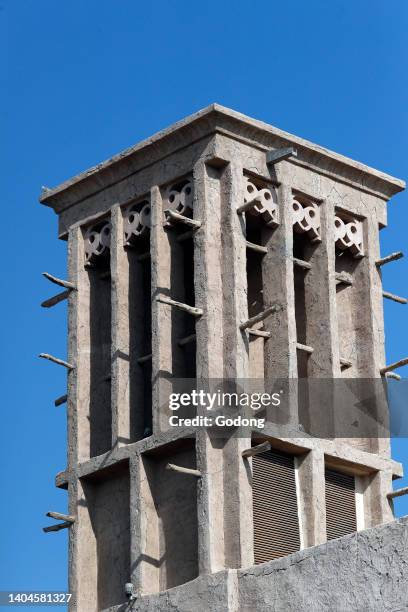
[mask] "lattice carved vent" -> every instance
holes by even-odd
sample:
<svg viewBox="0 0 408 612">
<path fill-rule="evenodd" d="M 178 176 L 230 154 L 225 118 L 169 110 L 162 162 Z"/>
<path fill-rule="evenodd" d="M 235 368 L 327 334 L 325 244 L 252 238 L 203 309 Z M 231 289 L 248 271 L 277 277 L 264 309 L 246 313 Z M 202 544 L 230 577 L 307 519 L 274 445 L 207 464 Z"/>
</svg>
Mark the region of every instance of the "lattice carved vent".
<svg viewBox="0 0 408 612">
<path fill-rule="evenodd" d="M 252 177 L 245 177 L 244 199 L 244 203 L 250 202 L 255 198 L 259 198 L 259 203 L 247 210 L 247 214 L 261 217 L 267 226 L 276 227 L 279 223 L 279 217 L 278 200 L 275 188 L 274 187 Z"/>
<path fill-rule="evenodd" d="M 294 195 L 292 202 L 293 216 L 293 228 L 296 233 L 307 235 L 311 241 L 321 241 L 321 235 L 320 210 L 318 204 L 305 197 L 298 195 Z"/>
<path fill-rule="evenodd" d="M 140 239 L 148 235 L 151 228 L 151 210 L 150 201 L 144 200 L 140 202 L 134 203 L 127 207 L 124 213 L 124 237 L 126 245 L 133 245 L 140 241 Z"/>
<path fill-rule="evenodd" d="M 185 179 L 173 184 L 168 187 L 165 192 L 165 204 L 164 208 L 167 208 L 187 217 L 193 217 L 193 201 L 194 197 L 193 182 L 189 177 Z"/>
<path fill-rule="evenodd" d="M 109 256 L 110 252 L 111 230 L 111 225 L 109 221 L 104 220 L 104 221 L 98 223 L 91 226 L 86 230 L 84 238 L 85 248 L 85 264 L 96 264 L 104 262 Z"/>
<path fill-rule="evenodd" d="M 342 216 L 337 212 L 334 219 L 335 239 L 336 248 L 341 251 L 349 250 L 355 258 L 364 256 L 363 241 L 363 226 L 362 221 L 350 217 Z"/>
</svg>

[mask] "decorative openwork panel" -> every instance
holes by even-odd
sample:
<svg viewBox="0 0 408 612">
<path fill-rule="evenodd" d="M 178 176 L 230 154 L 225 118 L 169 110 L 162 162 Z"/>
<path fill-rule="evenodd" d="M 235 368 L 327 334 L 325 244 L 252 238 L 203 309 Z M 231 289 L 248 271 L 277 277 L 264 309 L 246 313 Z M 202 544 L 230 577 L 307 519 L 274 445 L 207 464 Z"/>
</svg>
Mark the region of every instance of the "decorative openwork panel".
<svg viewBox="0 0 408 612">
<path fill-rule="evenodd" d="M 257 197 L 261 199 L 260 203 L 256 205 L 247 211 L 250 215 L 260 216 L 268 226 L 276 227 L 279 223 L 278 201 L 275 189 L 271 186 L 263 184 L 252 178 L 245 177 L 245 186 L 244 203 L 247 203 Z"/>
<path fill-rule="evenodd" d="M 167 188 L 165 196 L 165 208 L 168 208 L 182 215 L 189 217 L 193 217 L 193 198 L 194 194 L 193 189 L 193 183 L 191 179 L 186 179 L 173 184 Z"/>
<path fill-rule="evenodd" d="M 335 242 L 337 248 L 343 251 L 348 249 L 356 257 L 361 257 L 364 255 L 363 248 L 363 227 L 362 222 L 356 219 L 349 219 L 343 218 L 336 214 L 334 222 L 335 226 Z"/>
<path fill-rule="evenodd" d="M 125 210 L 124 217 L 124 232 L 125 244 L 129 245 L 137 243 L 140 239 L 140 238 L 145 236 L 149 233 L 151 226 L 151 209 L 150 202 L 146 200 L 142 200 L 144 201 L 132 204 Z"/>
<path fill-rule="evenodd" d="M 111 225 L 109 221 L 104 221 L 104 222 L 94 225 L 88 228 L 85 234 L 84 240 L 85 242 L 85 257 L 86 263 L 94 264 L 104 259 L 110 254 Z"/>
<path fill-rule="evenodd" d="M 312 240 L 320 240 L 321 237 L 320 232 L 320 212 L 319 207 L 315 202 L 299 197 L 295 195 L 292 202 L 293 214 L 293 225 L 294 231 L 301 234 L 305 234 Z"/>
</svg>

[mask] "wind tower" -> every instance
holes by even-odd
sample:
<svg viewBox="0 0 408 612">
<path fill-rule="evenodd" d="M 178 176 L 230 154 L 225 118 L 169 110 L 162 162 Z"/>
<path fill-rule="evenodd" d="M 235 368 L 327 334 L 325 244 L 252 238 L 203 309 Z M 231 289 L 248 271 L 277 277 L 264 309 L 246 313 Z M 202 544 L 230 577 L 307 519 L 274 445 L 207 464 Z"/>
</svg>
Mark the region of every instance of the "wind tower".
<svg viewBox="0 0 408 612">
<path fill-rule="evenodd" d="M 399 364 L 386 365 L 384 349 L 383 298 L 405 301 L 383 290 L 380 268 L 401 255 L 381 256 L 378 231 L 387 225 L 386 201 L 404 188 L 404 182 L 261 122 L 214 104 L 55 188 L 43 191 L 40 201 L 58 214 L 59 237 L 68 244 L 68 280 L 49 279 L 63 285 L 63 293 L 44 304 L 48 307 L 68 298 L 68 361 L 45 355 L 68 369 L 68 391 L 57 403 L 67 402 L 68 441 L 67 468 L 56 476 L 56 486 L 68 490 L 69 514 L 50 513 L 69 529 L 69 590 L 76 594 L 73 611 L 122 610 L 128 595 L 131 609 L 224 610 L 300 609 L 302 597 L 320 597 L 317 582 L 327 580 L 326 594 L 332 610 L 349 596 L 348 587 L 333 589 L 333 558 L 343 559 L 346 537 L 319 548 L 329 540 L 392 522 L 392 479 L 402 475 L 402 466 L 391 459 L 389 438 L 373 430 L 370 435 L 345 435 L 345 415 L 308 387 L 308 396 L 294 391 L 281 429 L 271 422 L 245 436 L 214 437 L 205 428 L 169 427 L 161 402 L 161 392 L 171 390 L 173 379 L 229 379 L 337 381 L 357 379 L 381 383 Z M 308 587 L 302 592 L 293 587 L 290 601 L 281 581 L 292 581 L 291 553 L 305 562 L 313 555 L 316 571 L 308 574 Z M 272 592 L 281 592 L 283 608 L 271 608 Z M 327 435 L 314 435 L 323 419 L 331 428 Z M 380 413 L 371 415 L 376 423 L 388 415 L 380 402 Z M 286 571 L 272 578 L 274 563 Z M 359 537 L 369 549 L 372 536 Z M 360 568 L 348 571 L 351 579 Z"/>
</svg>

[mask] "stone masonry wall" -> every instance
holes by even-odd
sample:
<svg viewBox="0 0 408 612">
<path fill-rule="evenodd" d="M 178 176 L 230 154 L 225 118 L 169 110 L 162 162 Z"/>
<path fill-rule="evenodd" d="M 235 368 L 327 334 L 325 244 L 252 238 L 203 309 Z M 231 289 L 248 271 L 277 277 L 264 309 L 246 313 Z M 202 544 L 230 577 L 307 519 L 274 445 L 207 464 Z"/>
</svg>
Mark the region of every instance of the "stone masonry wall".
<svg viewBox="0 0 408 612">
<path fill-rule="evenodd" d="M 408 610 L 408 516 L 385 525 L 348 535 L 321 545 L 303 550 L 283 558 L 246 569 L 224 571 L 205 576 L 170 590 L 138 599 L 132 606 L 111 607 L 110 611 L 156 612 L 166 610 L 173 612 L 282 612 L 394 612 Z"/>
</svg>

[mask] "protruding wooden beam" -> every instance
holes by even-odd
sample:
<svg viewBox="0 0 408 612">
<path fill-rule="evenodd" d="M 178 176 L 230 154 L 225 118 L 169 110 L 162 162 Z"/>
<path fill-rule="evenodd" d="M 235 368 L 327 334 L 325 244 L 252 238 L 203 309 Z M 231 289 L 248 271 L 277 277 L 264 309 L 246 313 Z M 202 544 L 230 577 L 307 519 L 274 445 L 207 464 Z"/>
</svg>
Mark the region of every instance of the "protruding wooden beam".
<svg viewBox="0 0 408 612">
<path fill-rule="evenodd" d="M 387 372 L 386 374 L 385 372 L 385 377 L 388 378 L 393 379 L 399 381 L 401 380 L 401 376 L 393 372 Z"/>
<path fill-rule="evenodd" d="M 163 212 L 166 218 L 166 222 L 171 224 L 174 223 L 183 224 L 189 227 L 197 229 L 201 228 L 201 222 L 197 220 L 189 218 L 174 211 L 170 209 L 167 209 Z"/>
<path fill-rule="evenodd" d="M 57 473 L 55 477 L 55 486 L 62 489 L 67 490 L 68 488 L 68 472 L 65 470 Z"/>
<path fill-rule="evenodd" d="M 299 343 L 297 343 L 296 346 L 297 350 L 300 350 L 309 354 L 312 354 L 314 350 L 314 348 L 310 346 Z"/>
<path fill-rule="evenodd" d="M 239 328 L 243 331 L 244 330 L 263 320 L 271 314 L 282 311 L 282 306 L 276 304 L 267 308 L 262 312 L 255 316 L 240 324 Z"/>
<path fill-rule="evenodd" d="M 408 487 L 402 487 L 404 488 L 397 489 L 388 493 L 387 496 L 388 499 L 392 499 L 398 497 L 408 494 Z"/>
<path fill-rule="evenodd" d="M 379 370 L 381 374 L 386 374 L 386 373 L 404 366 L 408 364 L 408 357 L 407 357 L 398 361 L 385 366 Z"/>
<path fill-rule="evenodd" d="M 70 528 L 72 525 L 72 523 L 67 521 L 68 522 L 59 523 L 46 527 L 43 528 L 43 532 L 47 533 L 50 532 L 56 532 L 61 530 L 64 529 Z"/>
<path fill-rule="evenodd" d="M 54 401 L 54 405 L 57 407 L 67 402 L 68 396 L 67 398 L 67 394 L 66 394 L 59 397 Z"/>
<path fill-rule="evenodd" d="M 190 335 L 189 335 L 179 339 L 178 341 L 178 345 L 181 347 L 193 342 L 196 341 L 196 334 L 192 334 Z"/>
<path fill-rule="evenodd" d="M 395 252 L 376 261 L 376 266 L 379 267 L 388 263 L 394 261 L 398 260 L 404 256 L 403 252 L 399 251 L 400 252 Z"/>
<path fill-rule="evenodd" d="M 202 477 L 202 475 L 200 471 L 195 469 L 189 468 L 184 467 L 169 463 L 166 465 L 166 469 L 169 470 L 184 474 L 193 476 L 198 478 Z"/>
<path fill-rule="evenodd" d="M 46 300 L 41 303 L 41 307 L 48 308 L 52 307 L 60 302 L 65 300 L 69 297 L 70 293 L 70 290 L 66 290 Z"/>
<path fill-rule="evenodd" d="M 306 270 L 310 270 L 312 267 L 312 265 L 310 263 L 300 259 L 294 257 L 293 260 L 294 265 L 301 268 Z"/>
<path fill-rule="evenodd" d="M 246 246 L 248 249 L 262 254 L 266 254 L 268 251 L 267 247 L 260 245 L 247 241 L 246 242 Z"/>
<path fill-rule="evenodd" d="M 58 520 L 67 521 L 65 522 L 73 523 L 75 522 L 75 518 L 74 516 L 61 513 L 52 511 L 46 512 L 46 516 Z"/>
<path fill-rule="evenodd" d="M 407 299 L 396 295 L 386 291 L 383 291 L 383 297 L 391 300 L 401 304 L 407 304 L 408 302 L 408 300 Z"/>
<path fill-rule="evenodd" d="M 344 271 L 339 273 L 335 273 L 335 277 L 337 285 L 338 284 L 342 284 L 350 286 L 354 285 L 353 284 L 353 280 L 352 276 L 348 273 Z"/>
<path fill-rule="evenodd" d="M 242 457 L 246 458 L 249 457 L 263 453 L 271 450 L 271 446 L 270 442 L 267 441 L 252 447 L 243 451 L 242 452 Z"/>
<path fill-rule="evenodd" d="M 349 360 L 342 358 L 340 358 L 340 363 L 341 369 L 347 369 L 351 367 L 352 367 L 353 363 Z"/>
<path fill-rule="evenodd" d="M 152 358 L 152 354 L 148 354 L 148 355 L 143 356 L 137 359 L 137 363 L 140 365 L 141 365 L 151 360 Z"/>
<path fill-rule="evenodd" d="M 196 317 L 199 317 L 203 315 L 203 310 L 199 308 L 194 307 L 187 304 L 181 303 L 171 299 L 165 296 L 159 296 L 155 299 L 159 302 L 164 304 L 169 305 L 183 311 Z"/>
<path fill-rule="evenodd" d="M 268 338 L 270 338 L 271 334 L 269 331 L 260 330 L 256 329 L 248 329 L 248 333 L 251 335 L 259 337 Z"/>
<path fill-rule="evenodd" d="M 236 210 L 237 214 L 242 214 L 251 209 L 262 202 L 261 197 L 262 196 L 256 196 L 256 197 L 249 201 L 239 206 Z"/>
<path fill-rule="evenodd" d="M 38 357 L 49 360 L 70 370 L 74 369 L 73 365 L 65 361 L 55 357 L 49 354 L 43 353 L 42 353 L 38 355 L 40 356 Z"/>
<path fill-rule="evenodd" d="M 43 276 L 49 280 L 51 282 L 55 284 L 63 287 L 70 290 L 76 290 L 76 288 L 74 284 L 68 281 L 60 279 L 46 272 L 42 272 Z"/>
<path fill-rule="evenodd" d="M 266 161 L 267 165 L 271 164 L 275 164 L 287 159 L 291 157 L 297 157 L 297 150 L 293 147 L 284 148 L 268 151 L 266 154 Z"/>
</svg>

